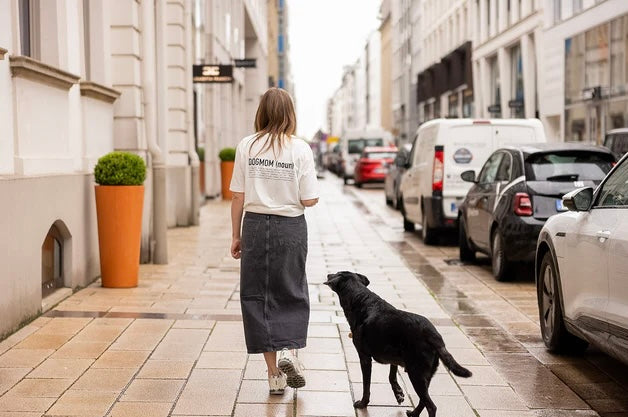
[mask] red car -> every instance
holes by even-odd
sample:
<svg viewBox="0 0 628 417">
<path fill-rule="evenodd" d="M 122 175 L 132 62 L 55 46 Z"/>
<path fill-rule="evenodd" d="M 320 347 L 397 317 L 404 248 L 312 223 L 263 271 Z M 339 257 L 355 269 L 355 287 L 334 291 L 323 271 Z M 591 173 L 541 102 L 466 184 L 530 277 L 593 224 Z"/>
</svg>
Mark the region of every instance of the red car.
<svg viewBox="0 0 628 417">
<path fill-rule="evenodd" d="M 356 164 L 354 176 L 354 183 L 359 188 L 365 183 L 384 182 L 387 171 L 387 166 L 393 163 L 393 161 L 397 153 L 397 147 L 366 147 L 363 151 L 360 158 Z"/>
</svg>

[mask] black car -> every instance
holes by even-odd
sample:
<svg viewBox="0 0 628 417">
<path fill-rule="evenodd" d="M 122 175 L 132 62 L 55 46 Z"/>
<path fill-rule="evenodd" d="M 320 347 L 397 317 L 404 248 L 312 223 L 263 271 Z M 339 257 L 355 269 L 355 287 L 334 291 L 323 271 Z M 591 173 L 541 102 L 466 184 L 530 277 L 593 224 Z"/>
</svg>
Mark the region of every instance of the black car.
<svg viewBox="0 0 628 417">
<path fill-rule="evenodd" d="M 384 191 L 386 204 L 392 205 L 395 210 L 401 208 L 399 186 L 401 181 L 401 177 L 406 170 L 407 164 L 412 146 L 413 144 L 409 143 L 401 146 L 397 154 L 393 163 L 389 165 L 385 180 L 385 189 Z"/>
<path fill-rule="evenodd" d="M 562 204 L 562 196 L 578 187 L 597 186 L 611 169 L 616 159 L 607 148 L 583 145 L 560 143 L 547 143 L 498 149 L 491 155 L 476 178 L 474 171 L 467 171 L 461 174 L 463 180 L 474 183 L 459 210 L 459 238 L 460 258 L 464 261 L 473 261 L 477 251 L 491 255 L 493 273 L 497 280 L 506 280 L 509 276 L 509 269 L 513 262 L 530 262 L 534 260 L 537 240 L 542 226 L 550 216 L 566 211 Z"/>
</svg>

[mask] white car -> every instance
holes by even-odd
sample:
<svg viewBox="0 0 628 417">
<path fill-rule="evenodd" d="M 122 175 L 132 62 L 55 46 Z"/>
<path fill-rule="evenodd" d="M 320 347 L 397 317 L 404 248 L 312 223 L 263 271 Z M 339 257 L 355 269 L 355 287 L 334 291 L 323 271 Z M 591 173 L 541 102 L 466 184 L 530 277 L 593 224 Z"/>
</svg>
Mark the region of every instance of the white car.
<svg viewBox="0 0 628 417">
<path fill-rule="evenodd" d="M 628 156 L 625 156 L 609 173 L 595 191 L 590 187 L 577 189 L 563 197 L 563 204 L 570 211 L 551 217 L 545 224 L 538 239 L 535 270 L 541 330 L 544 342 L 549 350 L 558 351 L 585 349 L 587 342 L 595 345 L 621 361 L 628 363 Z"/>
</svg>

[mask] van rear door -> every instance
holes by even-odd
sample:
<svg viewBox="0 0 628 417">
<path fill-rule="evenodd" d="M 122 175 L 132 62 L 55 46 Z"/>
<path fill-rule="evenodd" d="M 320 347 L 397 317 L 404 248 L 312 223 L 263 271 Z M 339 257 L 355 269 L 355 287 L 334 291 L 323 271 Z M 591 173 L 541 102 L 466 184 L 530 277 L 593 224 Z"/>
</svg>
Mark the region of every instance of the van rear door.
<svg viewBox="0 0 628 417">
<path fill-rule="evenodd" d="M 490 123 L 477 124 L 452 126 L 443 132 L 442 140 L 437 142 L 444 145 L 444 170 L 443 193 L 443 211 L 446 217 L 456 218 L 458 213 L 458 207 L 462 202 L 472 184 L 462 181 L 460 176 L 463 171 L 474 170 L 477 176 L 481 168 L 493 151 L 493 129 Z"/>
<path fill-rule="evenodd" d="M 521 144 L 529 144 L 544 141 L 544 138 L 538 136 L 535 131 L 534 127 L 521 125 L 520 126 L 506 125 L 493 125 L 493 135 L 495 139 L 495 149 L 507 146 Z"/>
</svg>

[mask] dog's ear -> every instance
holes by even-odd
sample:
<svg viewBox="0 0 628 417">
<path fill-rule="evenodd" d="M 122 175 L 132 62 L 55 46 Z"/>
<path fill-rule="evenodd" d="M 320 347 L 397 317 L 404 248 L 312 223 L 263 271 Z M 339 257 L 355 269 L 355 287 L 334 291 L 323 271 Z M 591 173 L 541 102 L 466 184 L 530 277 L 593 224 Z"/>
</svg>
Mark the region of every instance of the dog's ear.
<svg viewBox="0 0 628 417">
<path fill-rule="evenodd" d="M 367 277 L 361 274 L 356 274 L 357 276 L 364 285 L 367 286 L 371 283 L 370 282 Z"/>
</svg>

